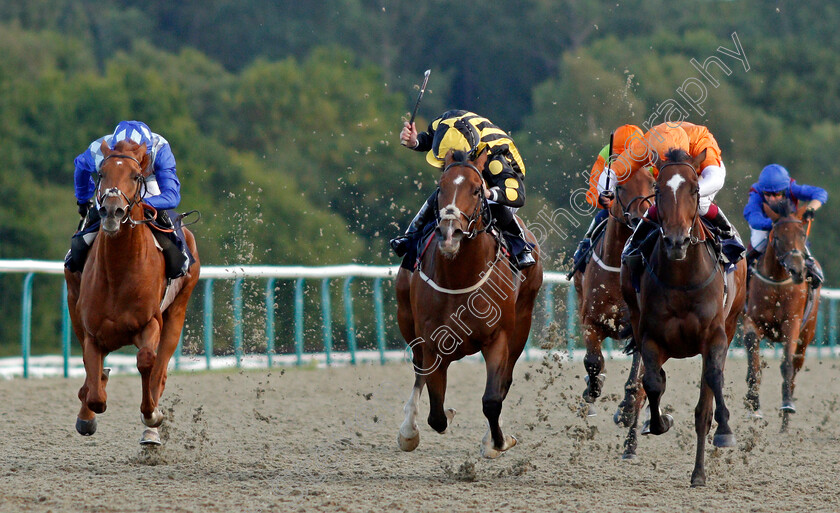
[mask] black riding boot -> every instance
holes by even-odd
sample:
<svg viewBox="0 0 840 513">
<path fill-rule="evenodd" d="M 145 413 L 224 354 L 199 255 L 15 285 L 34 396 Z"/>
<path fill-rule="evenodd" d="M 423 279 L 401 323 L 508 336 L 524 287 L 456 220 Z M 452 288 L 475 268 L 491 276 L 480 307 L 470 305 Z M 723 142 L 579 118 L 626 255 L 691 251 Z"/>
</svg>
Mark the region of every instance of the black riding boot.
<svg viewBox="0 0 840 513">
<path fill-rule="evenodd" d="M 166 276 L 169 279 L 174 279 L 185 275 L 189 267 L 189 258 L 186 252 L 183 248 L 183 244 L 178 238 L 175 232 L 175 226 L 166 210 L 159 210 L 155 219 L 157 226 L 168 231 L 164 232 L 154 229 L 152 230 L 161 248 L 165 260 Z"/>
<path fill-rule="evenodd" d="M 409 251 L 411 243 L 415 243 L 421 237 L 423 228 L 434 219 L 434 206 L 436 202 L 437 192 L 436 190 L 426 201 L 411 222 L 404 235 L 391 239 L 389 243 L 391 248 L 398 257 L 402 257 Z"/>
<path fill-rule="evenodd" d="M 734 264 L 744 257 L 746 250 L 737 231 L 727 218 L 719 206 L 716 215 L 713 219 L 703 217 L 708 221 L 717 229 L 721 240 L 721 251 L 730 264 Z"/>
<path fill-rule="evenodd" d="M 98 212 L 95 208 L 89 208 L 85 217 L 81 220 L 77 231 L 71 239 L 71 247 L 65 258 L 65 267 L 72 272 L 82 272 L 84 268 L 89 250 L 98 233 L 98 225 L 101 219 Z"/>
<path fill-rule="evenodd" d="M 505 239 L 513 256 L 513 262 L 517 269 L 522 270 L 536 264 L 536 261 L 531 254 L 532 244 L 526 241 L 523 228 L 519 223 L 515 215 L 506 206 L 498 204 L 490 204 L 490 210 L 491 214 L 497 225 L 504 233 Z"/>
<path fill-rule="evenodd" d="M 592 242 L 596 235 L 596 231 L 599 233 L 609 212 L 604 209 L 600 209 L 591 222 L 584 237 L 579 243 L 577 248 L 573 256 L 573 268 L 567 275 L 567 279 L 571 280 L 575 273 L 579 271 L 584 273 L 591 248 Z"/>
<path fill-rule="evenodd" d="M 804 254 L 805 259 L 804 263 L 807 273 L 807 278 L 812 288 L 817 288 L 824 282 L 824 275 L 822 269 L 810 253 L 809 247 L 806 244 Z"/>
</svg>

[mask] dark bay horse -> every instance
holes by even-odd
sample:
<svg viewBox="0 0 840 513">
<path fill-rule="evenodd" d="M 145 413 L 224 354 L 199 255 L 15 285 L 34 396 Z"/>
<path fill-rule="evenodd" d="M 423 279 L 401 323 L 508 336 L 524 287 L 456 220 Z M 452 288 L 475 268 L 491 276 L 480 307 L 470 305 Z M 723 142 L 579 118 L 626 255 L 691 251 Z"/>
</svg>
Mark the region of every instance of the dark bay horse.
<svg viewBox="0 0 840 513">
<path fill-rule="evenodd" d="M 512 381 L 513 368 L 525 345 L 530 329 L 534 302 L 542 282 L 542 267 L 538 246 L 532 252 L 538 263 L 520 272 L 513 271 L 504 253 L 504 248 L 488 230 L 488 210 L 481 171 L 488 159 L 485 151 L 471 161 L 466 152 L 450 152 L 446 155 L 444 170 L 439 182 L 437 231 L 420 258 L 420 266 L 412 273 L 401 267 L 396 280 L 399 330 L 412 350 L 415 381 L 411 395 L 404 409 L 405 419 L 399 430 L 398 443 L 403 451 L 412 451 L 419 445 L 419 432 L 416 420 L 422 388 L 427 385 L 430 404 L 428 423 L 438 433 L 445 432 L 455 413 L 454 409 L 443 409 L 449 363 L 480 351 L 486 363 L 487 381 L 482 403 L 490 427 L 482 442 L 481 452 L 484 457 L 495 458 L 516 444 L 516 438 L 502 433 L 500 417 L 502 405 Z M 528 240 L 536 244 L 533 234 L 526 231 Z"/>
<path fill-rule="evenodd" d="M 632 345 L 641 357 L 643 390 L 637 393 L 634 418 L 625 443 L 625 459 L 635 456 L 637 420 L 645 395 L 650 403 L 649 433 L 657 435 L 667 432 L 673 424 L 673 418 L 660 412 L 660 401 L 665 390 L 666 378 L 662 365 L 670 358 L 685 358 L 702 355 L 702 370 L 699 402 L 695 409 L 695 428 L 697 439 L 695 465 L 691 479 L 692 486 L 705 486 L 704 454 L 706 438 L 711 426 L 714 401 L 714 418 L 718 425 L 712 442 L 718 447 L 733 447 L 736 440 L 728 423 L 729 413 L 724 401 L 724 366 L 728 348 L 736 329 L 736 324 L 745 302 L 746 263 L 741 259 L 732 273 L 725 273 L 711 245 L 711 234 L 699 218 L 699 192 L 697 168 L 705 158 L 705 151 L 694 159 L 680 149 L 667 152 L 666 161 L 653 163 L 659 170 L 656 185 L 656 202 L 661 226 L 650 259 L 645 261 L 645 270 L 640 276 L 638 294 L 633 286 L 628 265 L 622 265 L 622 291 L 630 312 L 633 335 Z"/>
<path fill-rule="evenodd" d="M 622 338 L 621 332 L 627 316 L 627 308 L 622 297 L 619 278 L 622 250 L 635 225 L 651 205 L 654 181 L 652 174 L 643 170 L 634 174 L 624 183 L 616 186 L 616 199 L 610 209 L 604 235 L 593 249 L 591 260 L 584 272 L 575 274 L 574 283 L 578 304 L 578 317 L 586 348 L 585 364 L 587 385 L 582 397 L 589 404 L 588 416 L 597 414 L 593 404 L 600 395 L 604 378 L 604 359 L 602 351 L 603 340 L 608 337 L 618 340 Z M 616 412 L 616 423 L 622 422 L 622 415 Z"/>
<path fill-rule="evenodd" d="M 754 417 L 762 417 L 759 401 L 759 390 L 761 379 L 761 364 L 758 344 L 764 337 L 784 345 L 784 357 L 781 364 L 781 371 L 783 378 L 782 392 L 783 432 L 787 427 L 788 414 L 796 412 L 793 396 L 796 375 L 803 365 L 806 349 L 814 337 L 819 303 L 819 287 L 813 288 L 805 281 L 806 271 L 804 257 L 807 234 L 802 219 L 806 206 L 796 211 L 788 200 L 773 209 L 765 204 L 765 212 L 773 221 L 773 226 L 769 234 L 765 253 L 756 263 L 750 282 L 744 328 L 744 340 L 749 360 L 747 379 L 749 389 L 746 398 L 746 403 Z"/>
<path fill-rule="evenodd" d="M 81 404 L 75 429 L 82 435 L 93 435 L 96 430 L 96 414 L 106 411 L 106 388 L 109 369 L 103 369 L 104 356 L 130 343 L 138 347 L 137 366 L 142 378 L 141 417 L 146 428 L 140 444 L 160 444 L 158 428 L 164 418 L 157 405 L 166 383 L 168 363 L 177 346 L 184 320 L 187 302 L 198 280 L 200 267 L 194 237 L 187 229 L 183 230 L 189 248 L 196 260 L 184 277 L 172 281 L 168 289 L 164 269 L 164 259 L 147 224 L 145 210 L 155 210 L 142 202 L 146 179 L 151 171 L 150 157 L 146 153 L 146 146 L 127 140 L 118 142 L 113 151 L 104 140 L 101 147 L 104 157 L 100 169 L 96 192 L 101 220 L 100 232 L 92 244 L 83 272 L 75 273 L 65 269 L 70 315 L 74 331 L 82 346 L 86 378 L 78 394 Z"/>
</svg>

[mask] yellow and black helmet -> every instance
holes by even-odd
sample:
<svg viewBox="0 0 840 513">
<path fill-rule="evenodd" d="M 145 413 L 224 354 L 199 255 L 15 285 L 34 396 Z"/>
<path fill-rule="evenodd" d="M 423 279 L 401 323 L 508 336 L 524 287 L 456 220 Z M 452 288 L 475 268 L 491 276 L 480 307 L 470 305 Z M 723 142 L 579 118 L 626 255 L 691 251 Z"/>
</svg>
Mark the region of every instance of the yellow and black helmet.
<svg viewBox="0 0 840 513">
<path fill-rule="evenodd" d="M 469 119 L 482 119 L 469 112 L 469 116 L 463 116 L 439 119 L 433 122 L 434 136 L 431 150 L 426 155 L 427 162 L 434 167 L 442 168 L 446 153 L 450 150 L 458 150 L 465 151 L 480 150 L 482 145 L 480 131 Z"/>
</svg>

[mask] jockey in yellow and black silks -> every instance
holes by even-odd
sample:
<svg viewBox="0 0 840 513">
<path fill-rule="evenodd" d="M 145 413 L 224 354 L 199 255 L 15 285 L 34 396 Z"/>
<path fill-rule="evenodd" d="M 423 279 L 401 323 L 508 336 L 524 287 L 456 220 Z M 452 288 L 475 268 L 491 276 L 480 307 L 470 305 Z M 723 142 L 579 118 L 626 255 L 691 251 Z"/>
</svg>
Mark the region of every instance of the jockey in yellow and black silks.
<svg viewBox="0 0 840 513">
<path fill-rule="evenodd" d="M 504 232 L 514 258 L 514 262 L 520 270 L 535 264 L 531 251 L 531 245 L 525 241 L 523 230 L 514 214 L 525 202 L 525 192 L 523 183 L 525 168 L 521 155 L 508 134 L 485 118 L 464 110 L 449 110 L 432 121 L 426 132 L 418 133 L 414 124 L 405 122 L 400 137 L 403 145 L 416 151 L 426 152 L 426 160 L 430 165 L 442 169 L 446 153 L 450 150 L 470 151 L 474 148 L 479 152 L 488 149 L 488 159 L 485 167 L 481 172 L 487 186 L 486 192 L 491 214 L 500 229 Z M 391 247 L 398 256 L 404 256 L 421 237 L 424 227 L 435 219 L 434 208 L 437 190 L 428 199 L 411 223 L 404 235 L 390 240 Z M 404 262 L 403 265 L 413 269 L 413 262 Z"/>
</svg>

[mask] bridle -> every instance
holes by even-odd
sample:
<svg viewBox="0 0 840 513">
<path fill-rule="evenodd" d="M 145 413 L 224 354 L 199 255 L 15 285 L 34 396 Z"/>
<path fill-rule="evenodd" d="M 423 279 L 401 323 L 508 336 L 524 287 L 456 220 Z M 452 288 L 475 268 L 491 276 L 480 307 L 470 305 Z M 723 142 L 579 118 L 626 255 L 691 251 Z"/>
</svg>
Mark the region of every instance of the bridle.
<svg viewBox="0 0 840 513">
<path fill-rule="evenodd" d="M 140 204 L 144 210 L 156 210 L 152 207 L 142 202 L 142 199 L 146 191 L 146 181 L 140 161 L 131 155 L 119 154 L 111 154 L 104 158 L 100 164 L 96 174 L 97 180 L 96 188 L 97 194 L 97 204 L 102 205 L 105 200 L 112 197 L 122 197 L 127 204 L 124 216 L 120 219 L 120 223 L 129 223 L 132 227 L 141 224 L 146 224 L 152 221 L 154 217 L 140 220 L 135 220 L 129 216 L 131 211 L 135 205 Z M 103 176 L 100 170 L 107 160 L 113 158 L 133 160 L 141 170 L 134 179 L 137 184 L 133 197 L 129 198 L 122 190 L 117 187 L 108 188 L 104 191 L 100 191 Z"/>
<path fill-rule="evenodd" d="M 625 205 L 621 199 L 621 195 L 617 193 L 615 198 L 622 212 L 622 217 L 620 218 L 612 213 L 611 209 L 608 210 L 609 216 L 621 224 L 632 230 L 634 227 L 630 210 L 635 202 L 639 201 L 641 207 L 641 203 L 647 202 L 649 207 L 651 204 L 650 199 L 655 197 L 656 194 L 645 196 L 639 195 L 634 197 Z"/>
<path fill-rule="evenodd" d="M 478 228 L 479 220 L 485 220 L 487 212 L 489 212 L 489 205 L 486 198 L 483 194 L 483 186 L 480 201 L 476 202 L 475 208 L 469 216 L 465 213 L 456 208 L 457 212 L 451 214 L 447 213 L 441 214 L 437 204 L 435 209 L 436 215 L 436 228 L 443 221 L 457 221 L 463 216 L 467 221 L 467 225 L 464 231 L 464 238 L 468 239 L 472 239 L 488 230 L 489 226 L 489 222 L 484 222 L 482 228 Z M 484 179 L 482 174 L 475 165 L 469 162 L 452 162 L 443 169 L 443 175 L 451 168 L 457 166 L 462 166 L 470 168 L 477 173 L 483 185 Z"/>
<path fill-rule="evenodd" d="M 769 242 L 773 247 L 778 262 L 790 273 L 790 270 L 785 266 L 784 262 L 788 256 L 798 256 L 803 254 L 802 251 L 795 247 L 783 253 L 777 250 L 776 240 L 780 240 L 775 235 L 775 227 L 782 224 L 790 224 L 794 223 L 798 224 L 802 224 L 801 220 L 794 218 L 789 219 L 780 219 L 773 224 L 773 228 L 768 236 Z M 807 245 L 807 234 L 806 236 L 805 242 Z"/>
</svg>

